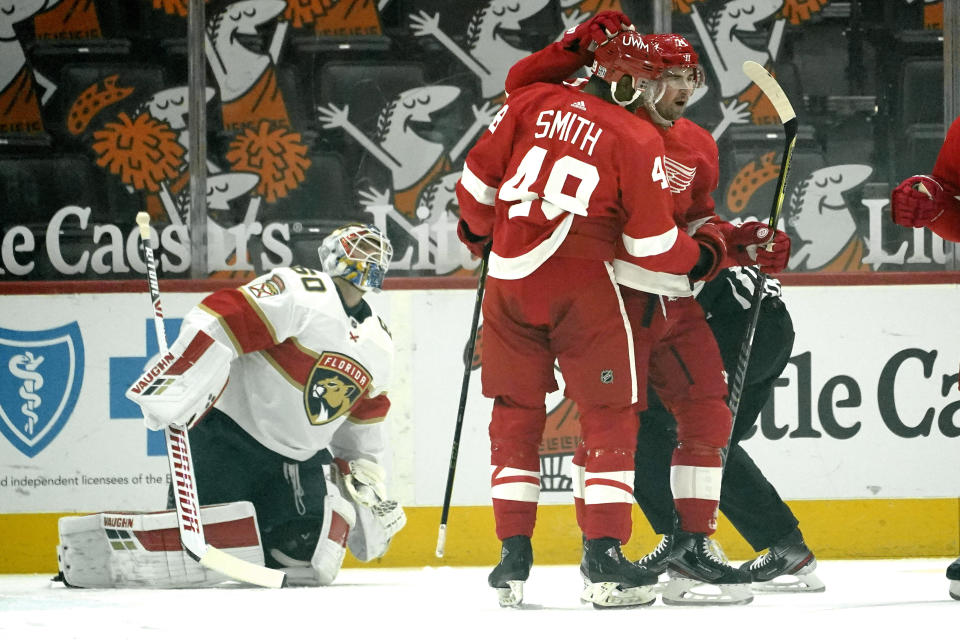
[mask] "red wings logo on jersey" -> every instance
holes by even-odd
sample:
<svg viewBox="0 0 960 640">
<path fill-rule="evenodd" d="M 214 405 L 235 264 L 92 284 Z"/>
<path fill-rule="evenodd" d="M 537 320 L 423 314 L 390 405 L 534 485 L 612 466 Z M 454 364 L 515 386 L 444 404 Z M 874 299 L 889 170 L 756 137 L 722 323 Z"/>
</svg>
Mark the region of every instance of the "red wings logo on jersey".
<svg viewBox="0 0 960 640">
<path fill-rule="evenodd" d="M 664 164 L 668 182 L 672 193 L 679 193 L 685 191 L 693 181 L 697 170 L 696 166 L 689 167 L 666 156 Z"/>
<path fill-rule="evenodd" d="M 368 371 L 354 359 L 338 353 L 323 352 L 317 360 L 308 378 L 308 383 L 304 388 L 305 407 L 311 423 L 315 425 L 322 425 L 337 419 L 349 412 L 351 408 L 364 394 L 370 386 L 372 377 Z"/>
</svg>

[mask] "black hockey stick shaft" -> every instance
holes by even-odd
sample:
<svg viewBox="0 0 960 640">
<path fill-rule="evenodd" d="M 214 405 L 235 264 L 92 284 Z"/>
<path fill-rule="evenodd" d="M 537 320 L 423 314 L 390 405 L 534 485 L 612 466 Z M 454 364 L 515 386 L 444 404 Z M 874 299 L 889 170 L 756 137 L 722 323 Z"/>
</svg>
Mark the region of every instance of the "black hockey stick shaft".
<svg viewBox="0 0 960 640">
<path fill-rule="evenodd" d="M 728 405 L 732 415 L 731 424 L 735 424 L 745 383 L 748 366 L 765 286 L 766 276 L 762 269 L 757 269 L 758 278 L 751 302 L 750 317 L 741 345 L 733 380 L 729 390 Z M 772 235 L 776 230 L 779 221 L 790 163 L 797 136 L 798 121 L 796 116 L 784 123 L 785 145 L 774 198 L 768 223 Z"/>
<path fill-rule="evenodd" d="M 483 296 L 487 274 L 489 255 L 489 246 L 482 257 L 468 344 L 467 344 L 459 404 L 454 433 L 447 479 L 436 548 L 436 557 L 443 557 L 446 538 L 446 529 L 451 501 L 460 441 L 465 411 L 477 336 Z"/>
</svg>

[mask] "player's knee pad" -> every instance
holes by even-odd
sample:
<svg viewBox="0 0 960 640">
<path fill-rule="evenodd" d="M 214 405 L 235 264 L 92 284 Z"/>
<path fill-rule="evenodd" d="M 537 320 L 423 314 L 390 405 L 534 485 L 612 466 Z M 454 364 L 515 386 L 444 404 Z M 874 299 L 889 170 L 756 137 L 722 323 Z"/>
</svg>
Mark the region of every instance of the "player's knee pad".
<svg viewBox="0 0 960 640">
<path fill-rule="evenodd" d="M 320 531 L 319 540 L 310 562 L 320 585 L 327 585 L 332 584 L 342 565 L 346 553 L 347 541 L 350 531 L 356 523 L 356 513 L 352 504 L 339 495 L 332 494 L 325 497 L 324 518 Z"/>
<path fill-rule="evenodd" d="M 732 426 L 731 413 L 723 399 L 718 397 L 686 402 L 670 407 L 677 422 L 677 441 L 689 443 L 691 447 L 696 443 L 717 448 L 726 447 L 729 441 Z"/>
<path fill-rule="evenodd" d="M 59 519 L 58 563 L 61 575 L 66 584 L 77 587 L 104 588 L 175 588 L 211 586 L 229 580 L 226 576 L 205 568 L 188 556 L 181 546 L 176 511 L 148 513 L 108 512 L 82 516 L 70 516 Z M 253 505 L 246 501 L 225 504 L 202 507 L 200 511 L 206 540 L 211 545 L 241 559 L 260 565 L 265 563 Z"/>
<path fill-rule="evenodd" d="M 491 454 L 491 464 L 528 469 L 539 469 L 539 448 L 546 419 L 546 409 L 542 399 L 498 397 L 494 402 L 490 426 Z"/>
<path fill-rule="evenodd" d="M 346 551 L 347 539 L 356 519 L 354 507 L 337 493 L 325 495 L 323 518 L 321 522 L 311 518 L 300 519 L 281 524 L 264 534 L 268 566 L 281 569 L 286 573 L 289 586 L 323 586 L 332 584 L 342 565 Z"/>
</svg>

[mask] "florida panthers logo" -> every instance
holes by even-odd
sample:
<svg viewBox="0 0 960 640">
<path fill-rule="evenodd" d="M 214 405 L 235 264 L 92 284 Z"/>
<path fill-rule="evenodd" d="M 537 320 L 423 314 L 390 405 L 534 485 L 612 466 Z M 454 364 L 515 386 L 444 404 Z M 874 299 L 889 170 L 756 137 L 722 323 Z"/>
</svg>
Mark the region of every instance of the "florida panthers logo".
<svg viewBox="0 0 960 640">
<path fill-rule="evenodd" d="M 312 424 L 321 425 L 335 420 L 346 414 L 354 404 L 370 388 L 371 376 L 367 370 L 354 359 L 337 353 L 323 352 L 314 365 L 304 390 L 305 408 Z"/>
</svg>

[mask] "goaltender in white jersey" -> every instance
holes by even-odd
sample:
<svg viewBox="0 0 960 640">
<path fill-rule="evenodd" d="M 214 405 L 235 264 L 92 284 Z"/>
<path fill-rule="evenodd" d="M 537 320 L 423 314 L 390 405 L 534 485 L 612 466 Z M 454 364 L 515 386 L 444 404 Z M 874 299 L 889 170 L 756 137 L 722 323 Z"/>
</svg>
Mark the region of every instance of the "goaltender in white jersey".
<svg viewBox="0 0 960 640">
<path fill-rule="evenodd" d="M 288 584 L 319 585 L 333 582 L 348 548 L 362 562 L 383 556 L 392 537 L 406 524 L 402 508 L 387 496 L 383 463 L 393 352 L 390 331 L 362 297 L 368 291 L 378 291 L 393 253 L 388 238 L 372 224 L 344 226 L 325 238 L 319 249 L 323 272 L 301 267 L 276 269 L 240 287 L 213 292 L 186 315 L 176 342 L 128 390 L 126 396 L 140 405 L 148 428 L 161 429 L 171 424 L 188 426 L 200 505 L 234 503 L 233 511 L 221 513 L 216 506 L 202 509 L 203 521 L 234 522 L 238 534 L 254 510 L 258 544 L 234 545 L 234 554 L 254 553 L 254 559 L 288 572 Z M 142 531 L 177 526 L 170 512 L 123 519 L 106 514 L 61 520 L 61 570 L 67 583 L 78 586 L 193 586 L 215 583 L 223 578 L 196 565 L 179 550 L 151 549 Z M 116 529 L 124 523 L 144 560 L 139 563 L 105 554 L 111 571 L 79 570 L 96 563 L 79 539 L 99 530 Z M 217 547 L 216 528 L 206 527 L 208 542 Z M 157 552 L 177 556 L 158 563 Z"/>
</svg>

